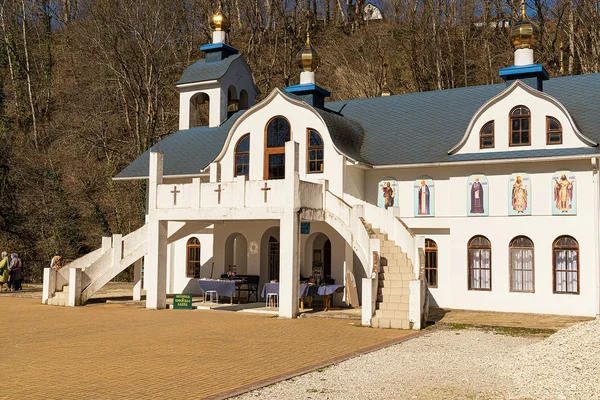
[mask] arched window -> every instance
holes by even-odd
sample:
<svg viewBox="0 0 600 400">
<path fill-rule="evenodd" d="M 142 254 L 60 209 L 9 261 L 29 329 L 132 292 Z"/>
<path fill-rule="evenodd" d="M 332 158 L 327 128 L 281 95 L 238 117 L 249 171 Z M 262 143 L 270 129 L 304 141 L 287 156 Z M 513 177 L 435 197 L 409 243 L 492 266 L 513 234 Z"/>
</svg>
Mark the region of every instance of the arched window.
<svg viewBox="0 0 600 400">
<path fill-rule="evenodd" d="M 560 293 L 579 294 L 579 246 L 577 241 L 573 238 L 569 236 L 561 236 L 554 241 L 553 248 L 553 259 L 554 281 L 554 293 Z"/>
<path fill-rule="evenodd" d="M 200 253 L 201 247 L 199 239 L 192 237 L 187 242 L 187 263 L 186 261 L 187 269 L 187 277 L 192 278 L 200 278 L 200 270 L 201 264 Z"/>
<path fill-rule="evenodd" d="M 530 112 L 528 108 L 524 106 L 516 106 L 510 113 L 510 146 L 516 146 L 529 145 L 531 144 L 530 131 Z"/>
<path fill-rule="evenodd" d="M 491 290 L 491 283 L 492 279 L 491 270 L 491 245 L 488 239 L 483 236 L 475 236 L 469 241 L 468 248 L 468 262 L 469 274 L 468 290 Z"/>
<path fill-rule="evenodd" d="M 429 239 L 425 239 L 425 273 L 429 287 L 436 288 L 438 287 L 438 247 L 435 241 Z"/>
<path fill-rule="evenodd" d="M 546 118 L 547 136 L 547 145 L 558 144 L 562 144 L 562 127 L 559 121 L 555 118 L 547 116 Z"/>
<path fill-rule="evenodd" d="M 480 149 L 489 148 L 494 148 L 494 121 L 488 121 L 482 128 L 480 132 Z"/>
<path fill-rule="evenodd" d="M 249 159 L 250 155 L 249 150 L 250 135 L 246 134 L 240 138 L 236 146 L 235 151 L 235 176 L 240 176 L 245 175 L 247 178 L 249 175 Z"/>
<path fill-rule="evenodd" d="M 518 236 L 511 241 L 509 246 L 510 258 L 511 291 L 534 292 L 534 246 L 532 241 L 528 238 L 524 236 Z"/>
<path fill-rule="evenodd" d="M 324 146 L 322 138 L 319 133 L 311 129 L 307 130 L 308 136 L 308 152 L 307 156 L 308 166 L 308 173 L 322 173 L 324 169 Z"/>
<path fill-rule="evenodd" d="M 265 168 L 264 179 L 281 179 L 285 178 L 285 143 L 291 139 L 291 128 L 288 120 L 282 117 L 274 117 L 267 125 L 265 139 L 266 139 L 265 148 Z"/>
</svg>

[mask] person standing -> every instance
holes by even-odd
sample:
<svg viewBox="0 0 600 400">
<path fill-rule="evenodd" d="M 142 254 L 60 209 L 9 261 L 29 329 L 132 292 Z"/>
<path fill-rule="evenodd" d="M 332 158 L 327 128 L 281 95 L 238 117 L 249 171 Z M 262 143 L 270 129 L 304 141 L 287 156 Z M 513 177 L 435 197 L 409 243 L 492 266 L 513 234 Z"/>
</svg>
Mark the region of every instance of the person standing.
<svg viewBox="0 0 600 400">
<path fill-rule="evenodd" d="M 56 252 L 54 257 L 53 257 L 51 261 L 50 268 L 53 268 L 58 271 L 61 267 L 62 269 L 62 258 L 59 252 Z"/>
<path fill-rule="evenodd" d="M 11 257 L 10 266 L 9 264 L 10 285 L 13 291 L 22 290 L 22 281 L 24 277 L 22 265 L 22 262 L 19 257 L 17 253 L 13 253 Z"/>
<path fill-rule="evenodd" d="M 2 252 L 1 256 L 0 265 L 0 292 L 2 292 L 4 287 L 6 286 L 6 291 L 10 290 L 9 289 L 8 285 L 9 275 L 8 266 L 9 268 L 9 262 L 7 254 L 7 252 Z"/>
</svg>

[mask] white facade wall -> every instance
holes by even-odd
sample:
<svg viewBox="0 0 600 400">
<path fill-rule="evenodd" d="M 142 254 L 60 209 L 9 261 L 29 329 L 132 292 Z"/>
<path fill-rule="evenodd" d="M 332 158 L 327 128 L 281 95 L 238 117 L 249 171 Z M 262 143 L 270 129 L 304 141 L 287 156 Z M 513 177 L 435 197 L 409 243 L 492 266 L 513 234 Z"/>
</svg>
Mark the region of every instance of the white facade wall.
<svg viewBox="0 0 600 400">
<path fill-rule="evenodd" d="M 187 277 L 187 241 L 193 237 L 199 238 L 201 246 L 200 252 L 201 264 L 201 277 L 210 277 L 213 260 L 213 246 L 214 240 L 213 233 L 213 229 L 208 228 L 202 230 L 197 233 L 185 236 L 185 237 L 169 244 L 167 248 L 167 293 L 184 293 L 201 294 L 196 279 Z"/>
<path fill-rule="evenodd" d="M 438 246 L 439 282 L 437 289 L 430 289 L 433 301 L 441 307 L 482 310 L 595 316 L 596 310 L 596 287 L 597 277 L 594 200 L 595 180 L 597 176 L 593 175 L 590 159 L 580 161 L 438 167 L 367 171 L 365 181 L 366 201 L 377 205 L 378 182 L 387 177 L 394 177 L 399 183 L 398 193 L 400 214 L 403 221 L 418 234 L 434 240 Z M 552 244 L 556 238 L 563 235 L 570 235 L 580 243 L 580 294 L 553 294 Z M 518 235 L 525 235 L 534 242 L 534 257 L 535 293 L 510 292 L 509 269 L 509 242 Z M 475 235 L 484 235 L 490 240 L 492 248 L 492 291 L 478 291 L 468 290 L 468 272 L 467 243 Z M 552 215 L 553 173 L 561 169 L 570 170 L 576 175 L 577 215 Z M 516 172 L 527 172 L 531 180 L 531 192 L 532 216 L 509 216 L 509 176 Z M 489 180 L 489 216 L 467 217 L 468 198 L 467 179 L 471 174 L 484 174 Z M 435 217 L 414 217 L 414 181 L 424 175 L 430 176 L 434 180 L 435 190 Z"/>
</svg>

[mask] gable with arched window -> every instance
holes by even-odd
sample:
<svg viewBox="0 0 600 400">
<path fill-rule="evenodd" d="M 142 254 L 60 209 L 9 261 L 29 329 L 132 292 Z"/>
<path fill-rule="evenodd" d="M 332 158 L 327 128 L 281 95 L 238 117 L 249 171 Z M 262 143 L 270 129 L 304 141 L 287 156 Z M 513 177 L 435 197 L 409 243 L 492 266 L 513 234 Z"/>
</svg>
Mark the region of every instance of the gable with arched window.
<svg viewBox="0 0 600 400">
<path fill-rule="evenodd" d="M 525 236 L 517 236 L 509 244 L 510 261 L 511 291 L 528 292 L 534 292 L 534 246 L 532 240 Z"/>
<path fill-rule="evenodd" d="M 479 235 L 473 237 L 468 244 L 468 290 L 482 290 L 491 291 L 492 276 L 491 273 L 491 243 L 486 237 Z"/>
<path fill-rule="evenodd" d="M 570 236 L 561 236 L 554 241 L 553 246 L 553 251 L 554 293 L 571 294 L 579 294 L 579 246 L 577 240 Z"/>
<path fill-rule="evenodd" d="M 494 134 L 495 136 L 494 127 L 494 121 L 489 121 L 484 125 L 480 131 L 480 149 L 490 148 L 494 148 Z"/>
<path fill-rule="evenodd" d="M 512 109 L 510 113 L 510 125 L 509 146 L 523 146 L 531 144 L 531 129 L 530 125 L 531 119 L 531 115 L 530 110 L 526 107 L 521 105 Z"/>
<path fill-rule="evenodd" d="M 547 144 L 550 145 L 558 144 L 562 144 L 562 126 L 558 120 L 554 117 L 546 116 L 546 132 Z"/>
<path fill-rule="evenodd" d="M 307 132 L 308 145 L 307 148 L 307 173 L 322 173 L 324 170 L 324 145 L 323 140 L 320 134 L 316 131 L 312 129 L 308 129 Z"/>
<path fill-rule="evenodd" d="M 186 248 L 187 252 L 186 261 L 186 274 L 188 278 L 200 278 L 200 274 L 201 260 L 200 255 L 201 245 L 199 239 L 195 237 L 191 237 L 187 242 Z"/>
<path fill-rule="evenodd" d="M 249 175 L 249 160 L 250 154 L 249 150 L 250 140 L 250 135 L 246 134 L 240 138 L 235 148 L 235 161 L 234 176 L 240 176 L 245 175 L 247 178 Z"/>
<path fill-rule="evenodd" d="M 264 179 L 285 179 L 285 143 L 291 140 L 291 127 L 289 121 L 280 115 L 271 119 L 266 126 L 265 139 L 265 164 Z"/>
</svg>

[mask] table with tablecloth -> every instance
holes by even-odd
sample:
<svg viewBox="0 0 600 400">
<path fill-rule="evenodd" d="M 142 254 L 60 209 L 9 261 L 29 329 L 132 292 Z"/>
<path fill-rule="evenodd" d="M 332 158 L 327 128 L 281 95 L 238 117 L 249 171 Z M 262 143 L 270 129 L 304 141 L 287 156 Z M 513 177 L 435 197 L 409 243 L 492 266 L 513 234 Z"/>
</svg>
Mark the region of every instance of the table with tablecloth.
<svg viewBox="0 0 600 400">
<path fill-rule="evenodd" d="M 301 308 L 304 308 L 304 299 L 308 297 L 309 308 L 312 308 L 312 296 L 317 295 L 323 296 L 324 300 L 324 307 L 326 312 L 329 308 L 331 296 L 334 293 L 338 292 L 345 287 L 342 285 L 323 285 L 319 286 L 302 283 L 299 288 L 299 296 L 301 303 Z M 266 298 L 267 294 L 273 293 L 279 295 L 279 283 L 265 283 L 261 295 L 262 298 Z"/>
<path fill-rule="evenodd" d="M 203 294 L 209 291 L 216 291 L 219 297 L 223 296 L 226 297 L 230 297 L 232 303 L 233 299 L 233 296 L 236 290 L 236 285 L 234 281 L 226 280 L 215 280 L 201 279 L 197 281 L 200 289 Z"/>
</svg>

